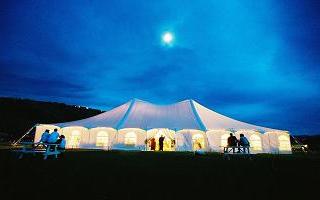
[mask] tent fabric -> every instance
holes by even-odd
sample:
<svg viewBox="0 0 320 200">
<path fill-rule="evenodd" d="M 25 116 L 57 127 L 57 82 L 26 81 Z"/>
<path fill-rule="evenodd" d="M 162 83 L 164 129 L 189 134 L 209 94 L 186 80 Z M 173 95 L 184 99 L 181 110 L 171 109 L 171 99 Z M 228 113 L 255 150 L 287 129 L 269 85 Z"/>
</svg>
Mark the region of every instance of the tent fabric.
<svg viewBox="0 0 320 200">
<path fill-rule="evenodd" d="M 174 104 L 162 106 L 157 105 L 146 102 L 140 100 L 136 100 L 132 102 L 133 106 L 132 109 L 123 123 L 118 127 L 119 129 L 124 128 L 128 128 L 132 127 L 139 128 L 146 130 L 154 128 L 168 128 L 173 130 L 190 129 L 201 129 L 202 128 L 196 118 L 190 105 L 189 101 L 184 101 Z"/>
<path fill-rule="evenodd" d="M 254 125 L 239 121 L 225 116 L 215 112 L 205 107 L 194 101 L 195 107 L 200 117 L 200 118 L 207 130 L 214 129 L 224 129 L 227 127 L 230 129 L 236 130 L 247 129 L 253 130 L 257 130 L 261 132 L 275 131 L 275 129 L 268 128 Z"/>
<path fill-rule="evenodd" d="M 135 99 L 111 110 L 95 116 L 86 119 L 63 123 L 53 124 L 59 127 L 76 126 L 80 126 L 88 128 L 103 127 L 111 127 L 116 129 L 131 128 L 139 128 L 145 130 L 156 128 L 167 128 L 172 130 L 193 129 L 205 131 L 216 129 L 227 129 L 238 130 L 245 129 L 256 130 L 260 132 L 278 131 L 274 129 L 253 125 L 232 119 L 215 112 L 201 105 L 193 100 L 187 100 L 168 105 L 157 105 L 137 99 Z"/>
<path fill-rule="evenodd" d="M 104 127 L 108 127 L 117 128 L 118 122 L 122 120 L 125 115 L 131 103 L 132 102 L 127 102 L 129 103 L 124 104 L 109 111 L 92 117 L 80 120 L 63 123 L 54 124 L 59 127 L 79 126 L 89 128 Z"/>
</svg>

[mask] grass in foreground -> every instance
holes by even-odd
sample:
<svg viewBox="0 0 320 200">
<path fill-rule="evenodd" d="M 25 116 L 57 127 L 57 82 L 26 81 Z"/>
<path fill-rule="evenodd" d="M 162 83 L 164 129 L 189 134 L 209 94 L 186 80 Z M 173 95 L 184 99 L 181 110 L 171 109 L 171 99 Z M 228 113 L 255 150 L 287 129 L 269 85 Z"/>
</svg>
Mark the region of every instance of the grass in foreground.
<svg viewBox="0 0 320 200">
<path fill-rule="evenodd" d="M 291 197 L 300 197 L 304 199 L 317 193 L 320 177 L 320 155 L 256 155 L 253 160 L 235 157 L 230 160 L 224 160 L 221 154 L 212 154 L 198 157 L 194 157 L 192 153 L 178 152 L 143 152 L 91 151 L 69 151 L 65 153 L 63 158 L 43 160 L 41 156 L 34 157 L 28 156 L 21 160 L 17 160 L 14 154 L 7 150 L 0 150 L 0 191 L 0 195 L 6 199 L 51 199 L 177 199 L 215 199 L 219 198 L 226 199 L 242 197 L 244 199 L 287 199 Z"/>
</svg>

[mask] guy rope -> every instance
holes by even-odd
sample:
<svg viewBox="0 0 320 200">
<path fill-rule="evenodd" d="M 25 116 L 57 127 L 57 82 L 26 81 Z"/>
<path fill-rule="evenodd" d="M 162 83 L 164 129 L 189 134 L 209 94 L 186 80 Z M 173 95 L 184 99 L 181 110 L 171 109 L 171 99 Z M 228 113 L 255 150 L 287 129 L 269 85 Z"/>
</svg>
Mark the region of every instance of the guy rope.
<svg viewBox="0 0 320 200">
<path fill-rule="evenodd" d="M 25 134 L 16 141 L 12 143 L 14 144 L 11 145 L 15 146 L 26 136 L 37 126 L 40 124 L 36 124 L 30 128 Z"/>
</svg>

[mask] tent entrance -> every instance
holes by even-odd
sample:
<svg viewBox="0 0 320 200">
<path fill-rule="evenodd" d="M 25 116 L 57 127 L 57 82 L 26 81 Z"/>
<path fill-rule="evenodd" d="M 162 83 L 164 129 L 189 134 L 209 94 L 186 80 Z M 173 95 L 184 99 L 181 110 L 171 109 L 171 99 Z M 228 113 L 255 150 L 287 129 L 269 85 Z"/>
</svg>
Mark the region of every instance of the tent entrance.
<svg viewBox="0 0 320 200">
<path fill-rule="evenodd" d="M 205 147 L 205 143 L 204 136 L 201 134 L 196 134 L 192 136 L 192 140 L 193 148 L 194 151 L 204 149 Z"/>
<path fill-rule="evenodd" d="M 159 140 L 162 135 L 164 137 L 163 146 L 163 151 L 174 151 L 175 149 L 175 142 L 173 136 L 173 134 L 171 134 L 171 131 L 167 129 L 159 129 L 155 130 L 152 130 L 152 132 L 150 134 L 148 142 L 148 150 L 159 151 L 160 149 Z"/>
</svg>

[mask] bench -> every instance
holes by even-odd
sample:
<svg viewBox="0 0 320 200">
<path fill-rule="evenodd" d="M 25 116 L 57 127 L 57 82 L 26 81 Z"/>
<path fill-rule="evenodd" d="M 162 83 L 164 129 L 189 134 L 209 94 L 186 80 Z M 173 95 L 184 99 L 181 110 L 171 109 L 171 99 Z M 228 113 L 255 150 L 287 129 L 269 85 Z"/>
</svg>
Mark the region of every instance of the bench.
<svg viewBox="0 0 320 200">
<path fill-rule="evenodd" d="M 224 157 L 228 159 L 229 161 L 230 159 L 230 155 L 242 155 L 246 157 L 250 157 L 248 158 L 251 159 L 250 147 L 248 146 L 226 146 L 228 147 L 223 147 L 224 149 L 223 148 L 223 153 Z"/>
<path fill-rule="evenodd" d="M 42 158 L 45 160 L 49 157 L 47 156 L 55 156 L 53 157 L 58 158 L 58 154 L 61 154 L 63 150 L 59 150 L 58 148 L 59 144 L 43 143 L 24 142 L 20 143 L 22 146 L 22 148 L 18 150 L 15 151 L 19 153 L 20 153 L 18 158 L 21 159 L 23 158 L 24 154 L 33 154 L 34 156 L 37 154 L 41 154 L 45 157 Z"/>
<path fill-rule="evenodd" d="M 246 154 L 250 154 L 250 147 L 248 146 L 226 146 L 228 147 L 224 147 L 224 154 L 231 154 L 231 150 L 233 154 L 240 154 L 238 153 Z"/>
</svg>

